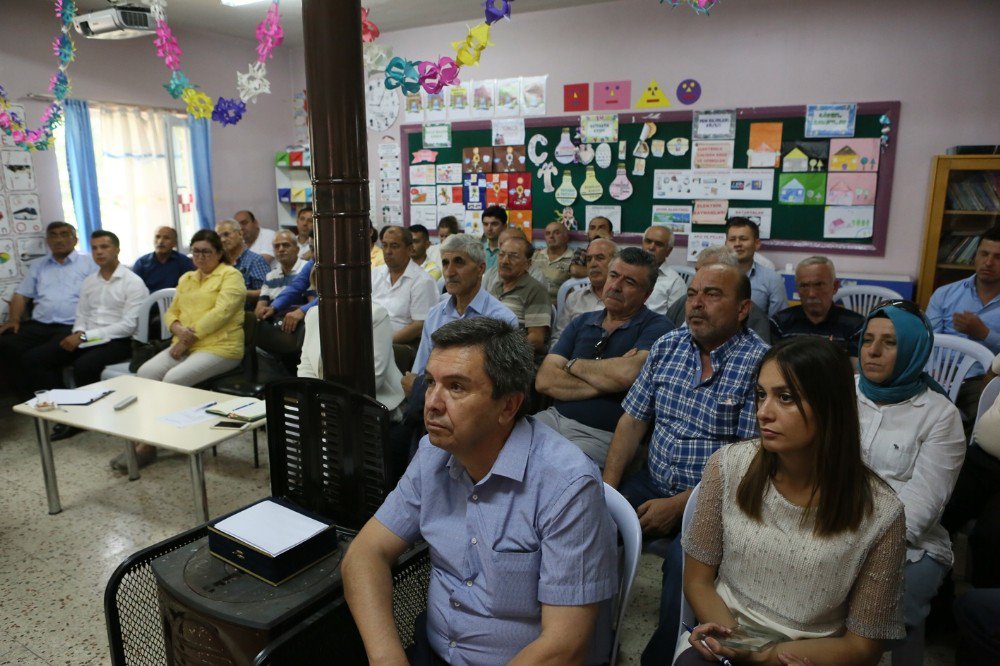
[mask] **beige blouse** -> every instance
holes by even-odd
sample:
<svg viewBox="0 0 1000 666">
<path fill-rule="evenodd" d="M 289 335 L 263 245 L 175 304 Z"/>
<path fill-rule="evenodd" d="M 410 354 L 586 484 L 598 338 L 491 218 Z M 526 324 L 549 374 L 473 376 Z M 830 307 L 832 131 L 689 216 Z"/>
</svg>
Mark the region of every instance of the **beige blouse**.
<svg viewBox="0 0 1000 666">
<path fill-rule="evenodd" d="M 906 546 L 903 507 L 889 486 L 877 479 L 872 480 L 874 511 L 855 531 L 820 538 L 813 534 L 815 516 L 802 516 L 806 510 L 788 501 L 769 483 L 762 505 L 762 523 L 749 518 L 736 504 L 737 488 L 759 446 L 758 439 L 725 446 L 712 455 L 705 467 L 694 518 L 682 541 L 685 552 L 706 565 L 719 568 L 715 588 L 741 625 L 777 631 L 793 640 L 841 635 L 845 628 L 860 636 L 875 640 L 904 638 L 902 617 L 902 574 Z"/>
</svg>

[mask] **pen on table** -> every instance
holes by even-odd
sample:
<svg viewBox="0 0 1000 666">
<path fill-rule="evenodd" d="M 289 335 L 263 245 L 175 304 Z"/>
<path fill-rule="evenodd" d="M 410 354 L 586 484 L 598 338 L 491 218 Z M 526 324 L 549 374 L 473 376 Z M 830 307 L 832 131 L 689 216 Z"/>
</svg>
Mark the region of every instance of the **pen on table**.
<svg viewBox="0 0 1000 666">
<path fill-rule="evenodd" d="M 717 654 L 709 648 L 704 638 L 696 638 L 702 645 L 708 651 L 721 663 L 725 666 L 732 666 L 732 664 L 728 658 Z M 682 626 L 694 637 L 694 628 L 682 621 Z"/>
<path fill-rule="evenodd" d="M 255 400 L 251 402 L 247 403 L 231 410 L 230 409 L 230 413 L 235 412 L 238 410 L 255 404 Z"/>
<path fill-rule="evenodd" d="M 219 403 L 216 402 L 218 401 L 214 401 L 204 405 L 194 408 L 195 411 L 198 411 L 207 409 Z"/>
</svg>

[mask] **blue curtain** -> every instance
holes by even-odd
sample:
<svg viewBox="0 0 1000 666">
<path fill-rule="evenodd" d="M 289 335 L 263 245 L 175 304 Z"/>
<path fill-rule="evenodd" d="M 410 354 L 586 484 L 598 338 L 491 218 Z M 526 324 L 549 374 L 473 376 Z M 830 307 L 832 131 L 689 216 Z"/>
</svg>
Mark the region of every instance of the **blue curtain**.
<svg viewBox="0 0 1000 666">
<path fill-rule="evenodd" d="M 67 165 L 72 198 L 78 225 L 78 235 L 81 247 L 89 253 L 89 237 L 92 232 L 101 228 L 100 199 L 92 132 L 87 101 L 70 99 L 65 102 L 66 126 L 65 130 Z"/>
<path fill-rule="evenodd" d="M 205 229 L 214 229 L 215 223 L 214 203 L 212 185 L 211 146 L 210 121 L 206 119 L 195 119 L 189 115 L 188 120 L 190 131 L 190 145 L 193 168 L 195 202 L 200 228 Z"/>
</svg>

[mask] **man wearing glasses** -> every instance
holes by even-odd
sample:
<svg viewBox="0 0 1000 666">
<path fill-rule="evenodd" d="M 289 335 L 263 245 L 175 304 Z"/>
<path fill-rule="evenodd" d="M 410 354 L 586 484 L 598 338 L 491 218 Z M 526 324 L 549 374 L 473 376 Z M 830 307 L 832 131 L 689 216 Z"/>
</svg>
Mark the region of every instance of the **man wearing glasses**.
<svg viewBox="0 0 1000 666">
<path fill-rule="evenodd" d="M 499 280 L 488 289 L 489 293 L 512 311 L 518 319 L 519 324 L 537 355 L 545 352 L 552 321 L 551 306 L 547 289 L 537 280 L 529 274 L 534 248 L 527 239 L 521 235 L 509 238 L 500 245 L 497 264 Z"/>
<path fill-rule="evenodd" d="M 587 248 L 585 254 L 585 262 L 587 270 L 585 277 L 589 277 L 589 284 L 569 293 L 562 307 L 558 310 L 552 338 L 553 346 L 572 320 L 577 316 L 584 313 L 598 311 L 604 308 L 602 297 L 611 261 L 619 255 L 619 248 L 612 240 L 597 237 Z"/>
<path fill-rule="evenodd" d="M 623 250 L 611 263 L 603 292 L 604 309 L 584 314 L 572 321 L 542 363 L 536 378 L 536 390 L 555 399 L 554 406 L 536 415 L 536 419 L 561 433 L 603 468 L 615 428 L 623 412 L 621 404 L 629 387 L 634 383 L 655 341 L 675 327 L 662 315 L 650 311 L 644 304 L 655 286 L 658 269 L 653 254 L 631 246 Z"/>
<path fill-rule="evenodd" d="M 29 376 L 21 362 L 26 352 L 53 339 L 62 339 L 69 335 L 76 316 L 77 303 L 84 279 L 99 270 L 91 256 L 74 251 L 77 241 L 76 230 L 66 222 L 54 221 L 46 228 L 46 242 L 50 252 L 32 263 L 25 277 L 17 288 L 11 300 L 6 323 L 0 324 L 0 367 L 4 368 L 8 377 L 12 381 L 19 401 L 31 398 L 31 389 L 27 380 Z M 28 303 L 33 303 L 31 319 L 21 321 Z"/>
</svg>

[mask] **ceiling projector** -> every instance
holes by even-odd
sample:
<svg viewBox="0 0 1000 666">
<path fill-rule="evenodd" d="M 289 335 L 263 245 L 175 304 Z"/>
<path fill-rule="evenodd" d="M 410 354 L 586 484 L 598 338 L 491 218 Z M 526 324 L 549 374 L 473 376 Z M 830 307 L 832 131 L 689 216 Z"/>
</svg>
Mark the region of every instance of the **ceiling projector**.
<svg viewBox="0 0 1000 666">
<path fill-rule="evenodd" d="M 76 31 L 87 38 L 100 39 L 127 39 L 155 34 L 155 23 L 148 7 L 129 5 L 122 5 L 77 16 L 74 20 Z"/>
</svg>

